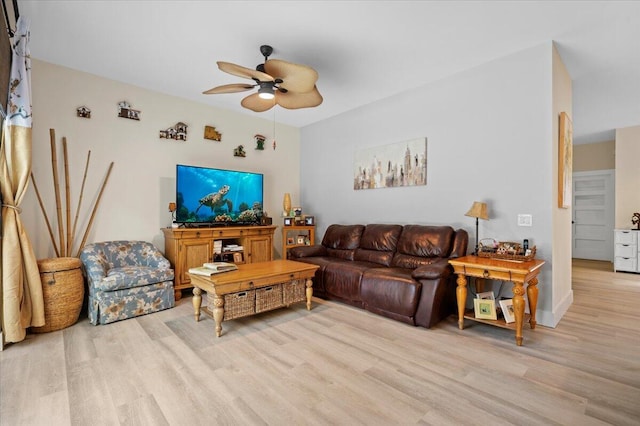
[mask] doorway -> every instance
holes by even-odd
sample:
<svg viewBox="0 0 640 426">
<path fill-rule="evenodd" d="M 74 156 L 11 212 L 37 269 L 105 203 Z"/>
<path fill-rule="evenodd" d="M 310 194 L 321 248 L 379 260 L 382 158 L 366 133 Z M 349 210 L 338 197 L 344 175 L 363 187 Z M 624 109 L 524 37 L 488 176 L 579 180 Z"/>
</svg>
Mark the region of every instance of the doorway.
<svg viewBox="0 0 640 426">
<path fill-rule="evenodd" d="M 573 258 L 594 260 L 613 261 L 614 198 L 614 170 L 600 170 L 596 171 L 578 172 L 573 173 L 573 186 L 572 196 L 573 200 L 572 254 Z"/>
</svg>

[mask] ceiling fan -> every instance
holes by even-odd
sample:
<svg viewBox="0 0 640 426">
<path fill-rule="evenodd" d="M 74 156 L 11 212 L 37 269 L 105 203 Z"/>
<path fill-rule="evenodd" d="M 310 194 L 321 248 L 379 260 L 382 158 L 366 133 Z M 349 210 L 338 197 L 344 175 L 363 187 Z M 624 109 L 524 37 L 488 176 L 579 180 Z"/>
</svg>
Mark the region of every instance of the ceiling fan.
<svg viewBox="0 0 640 426">
<path fill-rule="evenodd" d="M 314 107 L 320 105 L 323 100 L 315 84 L 318 78 L 317 72 L 309 66 L 296 64 L 276 59 L 268 59 L 274 49 L 267 45 L 261 45 L 260 51 L 264 57 L 264 64 L 259 64 L 255 70 L 231 63 L 220 61 L 216 62 L 220 70 L 233 75 L 254 80 L 254 84 L 238 83 L 222 85 L 203 92 L 203 94 L 210 94 L 233 93 L 247 91 L 259 87 L 258 91 L 242 99 L 241 104 L 245 108 L 258 112 L 267 111 L 277 104 L 284 108 L 291 109 Z"/>
</svg>

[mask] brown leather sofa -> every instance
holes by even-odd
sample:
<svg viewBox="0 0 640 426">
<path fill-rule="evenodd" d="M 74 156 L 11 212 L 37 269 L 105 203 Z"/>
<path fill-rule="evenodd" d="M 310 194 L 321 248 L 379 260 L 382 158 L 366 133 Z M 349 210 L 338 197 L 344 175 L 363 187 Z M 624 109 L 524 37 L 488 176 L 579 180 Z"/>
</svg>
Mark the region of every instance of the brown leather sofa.
<svg viewBox="0 0 640 426">
<path fill-rule="evenodd" d="M 468 235 L 465 230 L 455 230 L 449 226 L 403 225 L 390 224 L 349 225 L 332 224 L 328 227 L 320 245 L 296 247 L 290 250 L 290 259 L 320 265 L 313 280 L 314 295 L 322 298 L 340 301 L 398 321 L 430 328 L 455 310 L 455 277 L 447 259 L 463 256 L 467 253 Z"/>
</svg>

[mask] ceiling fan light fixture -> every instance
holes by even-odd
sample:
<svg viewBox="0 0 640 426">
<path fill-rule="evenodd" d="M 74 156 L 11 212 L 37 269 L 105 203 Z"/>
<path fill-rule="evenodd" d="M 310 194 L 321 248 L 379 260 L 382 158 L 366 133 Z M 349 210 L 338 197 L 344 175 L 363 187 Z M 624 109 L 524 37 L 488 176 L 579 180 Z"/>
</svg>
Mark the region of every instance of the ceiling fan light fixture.
<svg viewBox="0 0 640 426">
<path fill-rule="evenodd" d="M 274 92 L 274 88 L 272 85 L 268 84 L 261 84 L 261 86 L 259 90 L 258 89 L 258 94 L 261 99 L 273 99 L 275 96 Z"/>
<path fill-rule="evenodd" d="M 241 92 L 258 88 L 257 92 L 245 97 L 241 101 L 241 106 L 255 112 L 264 112 L 277 105 L 287 109 L 294 109 L 314 107 L 320 105 L 323 100 L 315 84 L 318 78 L 318 73 L 312 67 L 275 59 L 268 59 L 274 49 L 267 45 L 263 45 L 260 50 L 264 57 L 264 63 L 257 66 L 255 70 L 231 63 L 222 61 L 217 61 L 218 68 L 222 71 L 235 76 L 253 80 L 253 84 L 244 84 L 240 83 L 221 85 L 202 93 L 207 94 L 213 94 Z"/>
</svg>

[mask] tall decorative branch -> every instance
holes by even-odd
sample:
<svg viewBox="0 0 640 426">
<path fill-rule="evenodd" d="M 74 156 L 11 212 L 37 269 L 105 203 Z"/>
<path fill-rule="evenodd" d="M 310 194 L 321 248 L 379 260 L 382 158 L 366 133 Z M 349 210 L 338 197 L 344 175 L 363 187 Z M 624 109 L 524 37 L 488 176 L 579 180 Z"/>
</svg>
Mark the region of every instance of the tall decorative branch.
<svg viewBox="0 0 640 426">
<path fill-rule="evenodd" d="M 67 143 L 66 137 L 63 137 L 63 144 L 65 183 L 66 221 L 66 242 L 62 213 L 62 203 L 59 185 L 57 152 L 55 138 L 55 130 L 50 128 L 51 159 L 52 163 L 57 219 L 58 226 L 59 244 L 56 241 L 53 230 L 40 195 L 33 173 L 31 173 L 31 178 L 49 233 L 57 257 L 71 256 L 74 244 L 77 224 L 83 196 L 88 170 L 91 151 L 88 152 L 87 156 L 79 199 L 72 228 L 71 223 L 71 211 L 70 184 Z M 111 162 L 92 211 L 91 216 L 76 256 L 77 258 L 85 244 L 94 220 L 97 209 L 113 167 L 115 163 Z"/>
<path fill-rule="evenodd" d="M 97 199 L 84 235 L 81 243 L 79 247 L 77 252 L 76 257 L 79 257 L 81 249 L 84 247 L 95 216 L 95 214 L 102 196 L 105 187 L 109 177 L 114 164 L 114 162 L 111 162 Z"/>
<path fill-rule="evenodd" d="M 51 152 L 53 176 L 53 180 L 55 196 L 57 217 L 59 238 L 60 256 L 62 257 L 66 257 L 66 246 L 64 240 L 64 232 L 62 216 L 60 191 L 59 186 L 58 169 L 56 148 L 55 135 L 55 130 L 50 128 L 50 138 Z"/>
<path fill-rule="evenodd" d="M 49 219 L 43 204 L 33 173 L 30 174 L 31 178 L 41 210 L 44 216 L 50 237 L 57 257 L 60 257 L 60 253 L 57 246 L 56 242 Z"/>
<path fill-rule="evenodd" d="M 87 156 L 84 172 L 82 184 L 79 197 L 78 203 L 74 220 L 73 228 L 71 233 L 72 239 L 70 245 L 72 249 L 75 238 L 77 223 L 82 202 L 87 173 L 90 160 L 91 151 L 89 149 Z"/>
<path fill-rule="evenodd" d="M 66 137 L 63 137 L 63 157 L 64 161 L 65 183 L 65 192 L 66 214 L 66 229 L 67 233 L 66 238 L 66 252 L 69 256 L 71 252 L 70 242 L 72 242 L 71 233 L 70 206 L 70 193 L 69 170 L 68 161 L 67 142 Z"/>
</svg>

